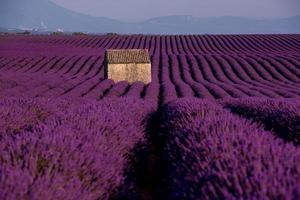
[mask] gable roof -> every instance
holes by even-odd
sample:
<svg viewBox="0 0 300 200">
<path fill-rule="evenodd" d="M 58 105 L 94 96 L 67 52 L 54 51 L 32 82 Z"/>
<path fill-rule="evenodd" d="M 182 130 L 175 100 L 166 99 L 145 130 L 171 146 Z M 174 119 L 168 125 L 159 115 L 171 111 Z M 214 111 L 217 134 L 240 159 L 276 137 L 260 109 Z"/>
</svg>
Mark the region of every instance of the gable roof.
<svg viewBox="0 0 300 200">
<path fill-rule="evenodd" d="M 106 52 L 106 56 L 107 62 L 112 64 L 125 63 L 150 63 L 150 57 L 147 49 L 118 49 L 120 50 L 114 49 L 108 49 Z"/>
</svg>

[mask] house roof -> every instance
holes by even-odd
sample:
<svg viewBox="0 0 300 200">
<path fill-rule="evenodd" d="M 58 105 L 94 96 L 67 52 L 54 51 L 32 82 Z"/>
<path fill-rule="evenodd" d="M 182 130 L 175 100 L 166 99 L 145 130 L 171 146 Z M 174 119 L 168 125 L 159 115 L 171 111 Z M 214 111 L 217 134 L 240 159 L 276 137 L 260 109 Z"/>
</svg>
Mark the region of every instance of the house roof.
<svg viewBox="0 0 300 200">
<path fill-rule="evenodd" d="M 107 62 L 112 64 L 127 63 L 150 63 L 150 57 L 147 49 L 118 49 L 120 50 L 114 49 L 108 49 L 106 52 L 106 56 Z"/>
</svg>

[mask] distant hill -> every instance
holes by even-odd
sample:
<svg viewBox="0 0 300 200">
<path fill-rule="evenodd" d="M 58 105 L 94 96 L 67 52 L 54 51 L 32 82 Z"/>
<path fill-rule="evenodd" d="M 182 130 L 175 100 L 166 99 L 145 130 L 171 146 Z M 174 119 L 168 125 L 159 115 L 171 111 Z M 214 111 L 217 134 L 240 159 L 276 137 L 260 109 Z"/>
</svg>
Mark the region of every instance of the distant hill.
<svg viewBox="0 0 300 200">
<path fill-rule="evenodd" d="M 1 28 L 0 26 L 0 32 L 7 32 L 8 30 L 9 29 Z"/>
<path fill-rule="evenodd" d="M 300 33 L 300 16 L 290 18 L 282 19 L 257 20 L 238 17 L 229 17 L 231 16 L 212 18 L 203 18 L 188 16 L 168 16 L 166 17 L 161 17 L 152 19 L 139 23 L 139 30 L 151 33 L 157 32 L 162 33 L 179 33 L 183 34 L 190 33 L 213 34 L 253 34 L 257 33 L 261 34 L 274 33 Z"/>
<path fill-rule="evenodd" d="M 139 22 L 129 23 L 102 17 L 95 17 L 86 15 L 69 10 L 59 6 L 47 0 L 1 0 L 0 15 L 0 27 L 28 30 L 53 31 L 60 29 L 67 31 L 78 31 L 94 33 L 105 33 L 109 32 L 124 33 L 140 33 L 163 34 L 253 34 L 282 33 L 300 33 L 300 16 L 283 19 L 263 20 L 259 20 L 236 17 L 203 18 L 188 16 L 168 16 L 155 18 Z"/>
<path fill-rule="evenodd" d="M 124 23 L 115 20 L 102 17 L 94 17 L 74 12 L 59 6 L 47 0 L 1 0 L 0 15 L 0 27 L 10 28 L 25 29 L 55 30 L 60 29 L 71 31 L 101 32 L 112 31 L 119 31 Z"/>
</svg>

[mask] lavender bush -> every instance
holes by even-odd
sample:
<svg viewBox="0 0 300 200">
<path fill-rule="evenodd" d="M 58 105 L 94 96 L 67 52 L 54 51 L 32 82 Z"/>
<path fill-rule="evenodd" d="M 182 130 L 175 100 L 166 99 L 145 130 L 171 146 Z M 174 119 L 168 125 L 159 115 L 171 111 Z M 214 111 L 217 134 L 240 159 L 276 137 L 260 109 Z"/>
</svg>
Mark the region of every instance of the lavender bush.
<svg viewBox="0 0 300 200">
<path fill-rule="evenodd" d="M 271 133 L 264 131 L 262 127 L 245 119 L 236 116 L 231 113 L 212 101 L 193 99 L 182 99 L 170 103 L 163 108 L 162 126 L 161 133 L 166 135 L 166 146 L 164 152 L 166 163 L 165 195 L 163 199 L 300 199 L 300 150 L 292 144 L 286 144 L 281 140 L 275 138 Z"/>
<path fill-rule="evenodd" d="M 153 110 L 152 105 L 144 101 L 129 98 L 115 99 L 109 99 L 99 102 L 78 100 L 78 102 L 71 102 L 67 100 L 53 99 L 24 99 L 10 98 L 0 100 L 1 118 L 0 175 L 0 199 L 107 199 L 118 194 L 118 188 L 126 188 L 126 195 L 136 195 L 135 181 L 126 175 L 134 170 L 132 163 L 135 159 L 133 150 L 139 145 L 141 149 L 147 143 L 145 135 L 145 126 L 148 116 Z"/>
<path fill-rule="evenodd" d="M 223 102 L 224 106 L 232 111 L 232 112 L 261 123 L 265 125 L 268 130 L 272 130 L 277 135 L 285 140 L 292 141 L 296 144 L 300 144 L 300 99 L 277 99 L 255 98 L 245 98 L 247 99 L 232 100 L 228 100 Z"/>
</svg>

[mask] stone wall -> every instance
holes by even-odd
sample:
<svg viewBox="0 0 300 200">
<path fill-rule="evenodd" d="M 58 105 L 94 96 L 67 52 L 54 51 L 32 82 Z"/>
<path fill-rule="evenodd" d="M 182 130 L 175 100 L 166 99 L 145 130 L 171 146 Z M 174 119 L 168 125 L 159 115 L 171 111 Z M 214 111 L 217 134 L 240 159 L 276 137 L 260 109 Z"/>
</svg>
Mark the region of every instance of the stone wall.
<svg viewBox="0 0 300 200">
<path fill-rule="evenodd" d="M 116 82 L 123 81 L 127 81 L 130 83 L 132 83 L 136 81 L 140 81 L 146 84 L 150 83 L 151 81 L 151 64 L 149 63 L 130 63 L 126 64 L 106 64 L 105 75 L 107 79 L 111 79 L 115 81 Z"/>
</svg>

